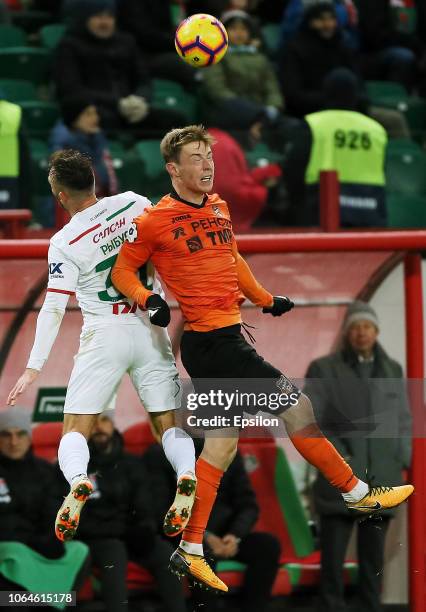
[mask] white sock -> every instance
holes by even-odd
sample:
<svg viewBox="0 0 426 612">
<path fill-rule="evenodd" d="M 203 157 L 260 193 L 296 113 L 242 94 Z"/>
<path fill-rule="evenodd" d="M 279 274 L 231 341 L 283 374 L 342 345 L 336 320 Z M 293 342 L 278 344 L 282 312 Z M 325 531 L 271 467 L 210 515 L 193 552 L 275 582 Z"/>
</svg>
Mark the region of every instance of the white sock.
<svg viewBox="0 0 426 612">
<path fill-rule="evenodd" d="M 195 474 L 195 452 L 193 440 L 183 429 L 176 427 L 172 427 L 165 431 L 162 437 L 162 444 L 166 457 L 174 469 L 178 478 L 189 472 Z"/>
<path fill-rule="evenodd" d="M 359 501 L 368 494 L 369 490 L 368 484 L 360 480 L 359 479 L 357 483 L 350 491 L 346 493 L 342 493 L 343 498 L 347 502 L 357 502 Z"/>
<path fill-rule="evenodd" d="M 183 550 L 189 554 L 204 556 L 203 545 L 203 544 L 194 543 L 185 541 L 186 540 L 181 540 L 179 547 Z"/>
<path fill-rule="evenodd" d="M 59 445 L 58 454 L 59 466 L 66 479 L 71 485 L 74 478 L 81 475 L 86 475 L 90 456 L 86 439 L 80 432 L 69 432 L 62 437 Z"/>
</svg>

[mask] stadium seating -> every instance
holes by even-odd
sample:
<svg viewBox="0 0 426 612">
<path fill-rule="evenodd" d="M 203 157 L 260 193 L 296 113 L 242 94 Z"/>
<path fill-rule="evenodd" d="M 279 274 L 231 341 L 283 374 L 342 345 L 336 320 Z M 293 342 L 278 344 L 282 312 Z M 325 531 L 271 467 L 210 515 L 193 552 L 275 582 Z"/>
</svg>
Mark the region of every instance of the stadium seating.
<svg viewBox="0 0 426 612">
<path fill-rule="evenodd" d="M 263 142 L 259 142 L 254 148 L 245 152 L 245 156 L 249 165 L 252 167 L 260 166 L 264 166 L 271 163 L 282 163 L 282 154 L 272 150 Z"/>
<path fill-rule="evenodd" d="M 424 229 L 426 226 L 426 195 L 392 193 L 388 193 L 387 196 L 388 223 L 389 227 L 398 228 L 413 228 Z"/>
<path fill-rule="evenodd" d="M 59 117 L 59 111 L 58 107 L 55 103 L 33 100 L 20 102 L 20 106 L 22 107 L 24 124 L 27 132 L 31 137 L 38 138 L 47 138 L 50 131 Z"/>
<path fill-rule="evenodd" d="M 138 158 L 143 165 L 139 167 L 138 171 L 142 181 L 143 188 L 141 192 L 149 197 L 161 193 L 169 192 L 170 188 L 170 184 L 169 177 L 164 168 L 164 163 L 160 151 L 160 140 L 145 140 L 139 142 L 135 148 Z"/>
<path fill-rule="evenodd" d="M 143 178 L 143 162 L 140 158 L 135 150 L 126 148 L 123 143 L 117 140 L 109 140 L 108 145 L 112 160 L 113 166 L 117 176 L 120 190 L 131 190 L 140 193 L 146 194 L 146 185 L 142 182 Z"/>
<path fill-rule="evenodd" d="M 411 145 L 407 146 L 402 145 L 397 146 L 393 146 L 387 151 L 386 160 L 386 185 L 388 193 L 413 194 L 426 194 L 426 154 L 419 148 L 417 149 Z"/>
<path fill-rule="evenodd" d="M 20 28 L 12 25 L 6 24 L 0 24 L 0 48 L 4 48 L 18 46 L 25 46 L 27 41 L 25 32 Z"/>
<path fill-rule="evenodd" d="M 125 430 L 123 434 L 124 444 L 126 452 L 139 456 L 145 452 L 155 441 L 148 421 L 142 421 L 144 422 L 137 423 Z"/>
<path fill-rule="evenodd" d="M 50 62 L 50 53 L 45 49 L 32 47 L 18 46 L 16 47 L 10 47 L 6 49 L 0 49 L 0 78 L 11 79 L 23 79 L 38 84 L 45 82 L 48 76 L 48 70 Z"/>
<path fill-rule="evenodd" d="M 173 81 L 162 79 L 152 79 L 152 106 L 159 109 L 175 109 L 184 114 L 186 123 L 191 124 L 196 122 L 198 118 L 198 105 L 197 98 L 184 90 L 182 86 L 178 83 Z"/>
<path fill-rule="evenodd" d="M 49 24 L 42 27 L 40 31 L 40 39 L 43 47 L 52 51 L 56 48 L 64 34 L 66 30 L 66 26 L 61 23 L 57 23 L 53 24 Z"/>
<path fill-rule="evenodd" d="M 35 86 L 31 81 L 20 79 L 4 79 L 0 78 L 0 89 L 8 101 L 18 103 L 25 100 L 37 100 L 37 92 Z"/>
<path fill-rule="evenodd" d="M 63 424 L 59 422 L 51 422 L 49 423 L 42 423 L 37 425 L 32 432 L 32 442 L 34 454 L 38 457 L 45 459 L 48 461 L 53 462 L 57 460 L 57 453 L 59 444 L 62 434 L 62 430 Z"/>
<path fill-rule="evenodd" d="M 280 540 L 282 547 L 282 567 L 288 574 L 292 590 L 318 585 L 320 569 L 320 553 L 316 550 L 314 541 L 290 468 L 283 450 L 272 437 L 264 438 L 242 438 L 239 445 L 240 451 L 243 455 L 260 507 L 260 516 L 255 528 L 275 534 Z M 346 560 L 344 568 L 346 584 L 351 584 L 357 580 L 357 564 Z"/>
<path fill-rule="evenodd" d="M 366 86 L 367 92 L 373 105 L 380 106 L 397 110 L 404 114 L 412 133 L 413 137 L 420 141 L 422 140 L 426 126 L 426 101 L 422 98 L 414 96 L 409 96 L 405 88 L 398 83 L 386 81 L 367 81 Z"/>
</svg>

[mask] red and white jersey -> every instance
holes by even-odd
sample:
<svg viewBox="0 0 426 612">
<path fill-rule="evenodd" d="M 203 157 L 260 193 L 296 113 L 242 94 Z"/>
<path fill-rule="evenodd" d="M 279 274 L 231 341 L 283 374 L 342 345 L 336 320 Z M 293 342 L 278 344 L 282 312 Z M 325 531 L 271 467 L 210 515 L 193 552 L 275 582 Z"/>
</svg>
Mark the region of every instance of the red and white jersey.
<svg viewBox="0 0 426 612">
<path fill-rule="evenodd" d="M 121 246 L 127 240 L 131 241 L 136 234 L 133 219 L 141 215 L 146 208 L 151 207 L 149 200 L 131 191 L 101 199 L 95 204 L 73 216 L 68 224 L 51 238 L 48 256 L 49 278 L 47 292 L 69 295 L 75 294 L 83 315 L 84 325 L 107 326 L 113 321 L 126 324 L 137 322 L 141 317 L 145 318 L 147 314 L 117 291 L 112 285 L 111 270 Z M 157 293 L 162 293 L 161 285 L 155 278 L 153 266 L 149 262 L 140 269 L 140 277 L 143 284 Z"/>
</svg>

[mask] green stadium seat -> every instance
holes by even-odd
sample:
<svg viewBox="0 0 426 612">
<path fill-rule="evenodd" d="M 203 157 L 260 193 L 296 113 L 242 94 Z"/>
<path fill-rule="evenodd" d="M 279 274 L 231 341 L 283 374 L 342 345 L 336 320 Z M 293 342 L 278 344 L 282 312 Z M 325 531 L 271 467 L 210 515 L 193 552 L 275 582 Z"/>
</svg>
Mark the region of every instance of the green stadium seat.
<svg viewBox="0 0 426 612">
<path fill-rule="evenodd" d="M 158 196 L 160 194 L 168 193 L 170 190 L 170 183 L 169 176 L 166 171 L 164 165 L 164 161 L 160 152 L 160 140 L 145 140 L 139 142 L 135 147 L 138 157 L 143 163 L 143 169 L 139 168 L 139 173 L 142 174 L 142 182 L 143 188 L 141 192 L 148 197 Z"/>
<path fill-rule="evenodd" d="M 413 147 L 401 148 L 397 149 L 393 148 L 387 152 L 386 159 L 386 188 L 388 193 L 411 194 L 426 194 L 426 154 L 421 149 L 417 150 Z"/>
<path fill-rule="evenodd" d="M 320 553 L 315 548 L 315 542 L 285 453 L 272 437 L 266 438 L 252 437 L 254 438 L 240 438 L 239 449 L 244 458 L 253 488 L 256 492 L 260 513 L 254 529 L 274 534 L 281 541 L 282 555 L 280 561 L 289 578 L 291 589 L 318 586 L 320 574 Z M 351 561 L 345 561 L 344 568 L 345 584 L 355 583 L 357 579 L 357 564 Z M 220 569 L 225 572 L 223 564 Z"/>
<path fill-rule="evenodd" d="M 394 109 L 400 111 L 405 116 L 412 133 L 413 137 L 422 142 L 426 128 L 426 100 L 416 96 L 410 96 L 402 85 L 393 82 L 371 81 L 367 81 L 366 88 L 372 104 L 376 106 L 381 106 Z"/>
<path fill-rule="evenodd" d="M 6 100 L 19 103 L 24 100 L 37 100 L 37 92 L 33 83 L 29 81 L 21 79 L 0 79 L 0 89 L 4 95 Z"/>
<path fill-rule="evenodd" d="M 113 166 L 117 176 L 120 191 L 124 191 L 131 190 L 145 195 L 144 186 L 142 181 L 143 173 L 143 169 L 141 160 L 134 149 L 126 149 L 120 141 L 109 141 L 108 145 L 112 160 Z"/>
<path fill-rule="evenodd" d="M 4 48 L 18 46 L 25 46 L 27 41 L 25 32 L 20 28 L 12 25 L 6 24 L 0 24 L 0 48 Z"/>
<path fill-rule="evenodd" d="M 36 84 L 43 82 L 47 79 L 50 60 L 50 53 L 45 49 L 29 47 L 11 47 L 6 49 L 0 49 L 0 78 L 28 80 Z"/>
<path fill-rule="evenodd" d="M 54 24 L 49 24 L 42 27 L 40 31 L 40 36 L 41 42 L 43 46 L 51 51 L 55 49 L 63 36 L 66 30 L 66 25 L 61 23 L 56 23 Z"/>
<path fill-rule="evenodd" d="M 272 56 L 272 57 L 276 55 L 279 49 L 281 40 L 281 28 L 280 24 L 268 23 L 261 28 L 261 32 L 262 36 L 268 55 Z"/>
<path fill-rule="evenodd" d="M 57 105 L 51 102 L 38 101 L 33 100 L 29 101 L 22 101 L 20 104 L 23 110 L 24 125 L 29 135 L 36 138 L 39 137 L 47 137 L 50 131 L 58 119 L 59 117 L 59 110 Z"/>
<path fill-rule="evenodd" d="M 389 154 L 400 151 L 402 150 L 406 152 L 413 151 L 423 151 L 419 144 L 415 141 L 407 138 L 396 138 L 394 139 L 389 139 L 387 146 L 387 154 Z"/>
<path fill-rule="evenodd" d="M 176 109 L 183 113 L 188 124 L 195 123 L 198 119 L 198 102 L 195 96 L 185 91 L 179 83 L 173 81 L 162 79 L 153 79 L 152 84 L 152 106 L 159 109 Z"/>
<path fill-rule="evenodd" d="M 389 227 L 396 228 L 410 229 L 415 228 L 424 229 L 426 226 L 426 195 L 403 194 L 395 193 L 388 193 L 387 196 L 388 223 Z"/>
<path fill-rule="evenodd" d="M 379 106 L 383 105 L 387 107 L 398 108 L 398 104 L 405 103 L 409 96 L 405 88 L 399 83 L 388 81 L 366 81 L 366 88 L 367 92 L 372 104 Z"/>
<path fill-rule="evenodd" d="M 251 150 L 245 152 L 245 156 L 250 167 L 264 166 L 271 163 L 281 163 L 283 159 L 282 154 L 272 150 L 264 142 L 260 142 Z"/>
</svg>

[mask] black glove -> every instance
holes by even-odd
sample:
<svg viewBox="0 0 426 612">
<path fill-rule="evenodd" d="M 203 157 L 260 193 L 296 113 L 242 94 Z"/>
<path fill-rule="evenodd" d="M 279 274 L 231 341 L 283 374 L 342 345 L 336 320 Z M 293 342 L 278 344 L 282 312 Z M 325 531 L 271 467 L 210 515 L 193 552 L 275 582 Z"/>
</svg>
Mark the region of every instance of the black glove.
<svg viewBox="0 0 426 612">
<path fill-rule="evenodd" d="M 149 317 L 152 324 L 162 327 L 166 327 L 170 322 L 170 310 L 168 305 L 165 300 L 162 299 L 160 295 L 156 294 L 151 294 L 146 301 L 145 306 L 148 311 Z"/>
<path fill-rule="evenodd" d="M 272 314 L 273 317 L 280 316 L 288 312 L 294 307 L 294 303 L 287 297 L 281 296 L 273 296 L 273 305 L 270 307 L 264 307 L 262 310 L 263 313 L 268 314 Z"/>
</svg>

